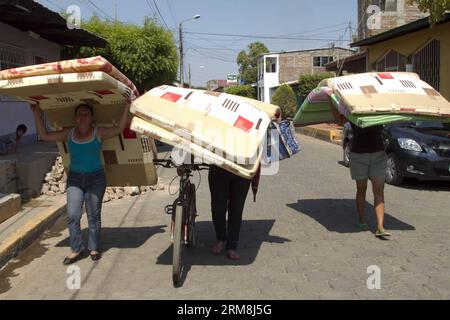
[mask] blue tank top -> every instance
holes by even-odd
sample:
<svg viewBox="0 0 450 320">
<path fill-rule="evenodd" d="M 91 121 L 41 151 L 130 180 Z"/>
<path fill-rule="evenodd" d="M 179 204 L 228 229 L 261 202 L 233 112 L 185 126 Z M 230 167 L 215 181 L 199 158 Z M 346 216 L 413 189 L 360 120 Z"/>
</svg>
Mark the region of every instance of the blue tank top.
<svg viewBox="0 0 450 320">
<path fill-rule="evenodd" d="M 90 141 L 83 142 L 79 142 L 75 140 L 74 135 L 74 129 L 70 130 L 69 136 L 68 147 L 70 155 L 70 171 L 77 173 L 91 173 L 99 171 L 103 169 L 100 156 L 101 148 L 102 144 L 97 137 L 97 130 L 95 127 L 93 136 Z"/>
</svg>

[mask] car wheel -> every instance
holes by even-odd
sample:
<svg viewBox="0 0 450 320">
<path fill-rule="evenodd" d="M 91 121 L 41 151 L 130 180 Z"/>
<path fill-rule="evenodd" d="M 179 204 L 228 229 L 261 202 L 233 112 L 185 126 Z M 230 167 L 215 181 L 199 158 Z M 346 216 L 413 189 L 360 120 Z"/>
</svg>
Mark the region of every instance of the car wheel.
<svg viewBox="0 0 450 320">
<path fill-rule="evenodd" d="M 350 145 L 348 141 L 347 143 L 345 143 L 343 150 L 343 164 L 345 167 L 349 167 L 350 159 L 349 161 L 350 151 Z"/>
<path fill-rule="evenodd" d="M 395 185 L 400 185 L 403 181 L 403 176 L 401 176 L 400 171 L 399 162 L 397 157 L 394 153 L 390 153 L 388 156 L 386 169 L 386 173 L 385 177 L 388 184 Z"/>
</svg>

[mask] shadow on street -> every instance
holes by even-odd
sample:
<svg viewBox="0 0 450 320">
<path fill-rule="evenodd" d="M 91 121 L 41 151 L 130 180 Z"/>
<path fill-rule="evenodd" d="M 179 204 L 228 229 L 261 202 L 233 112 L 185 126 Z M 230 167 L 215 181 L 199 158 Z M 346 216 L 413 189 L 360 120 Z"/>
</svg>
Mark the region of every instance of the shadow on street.
<svg viewBox="0 0 450 320">
<path fill-rule="evenodd" d="M 296 203 L 291 204 L 287 204 L 287 206 L 299 212 L 312 218 L 325 227 L 328 231 L 342 233 L 355 233 L 360 232 L 358 225 L 358 216 L 356 208 L 356 204 L 354 199 L 309 199 L 305 200 L 300 200 Z M 385 212 L 385 227 L 389 230 L 415 230 L 415 227 L 396 218 Z M 373 206 L 370 203 L 366 202 L 365 212 L 366 220 L 373 233 L 376 228 L 376 220 Z"/>
<path fill-rule="evenodd" d="M 214 235 L 215 235 L 212 222 L 201 221 L 196 223 L 197 241 L 197 246 L 194 248 L 188 248 L 184 247 L 182 253 L 182 263 L 183 267 L 181 285 L 183 284 L 190 270 L 193 265 L 223 266 L 228 265 L 249 265 L 253 263 L 263 242 L 272 243 L 277 243 L 282 244 L 291 240 L 276 236 L 272 236 L 269 234 L 274 225 L 275 220 L 250 220 L 242 222 L 238 251 L 242 258 L 237 261 L 232 261 L 227 258 L 225 254 L 225 249 L 223 254 L 217 256 L 210 253 L 210 247 L 215 241 Z M 171 244 L 157 259 L 157 264 L 168 265 L 172 265 L 173 248 Z"/>
<path fill-rule="evenodd" d="M 164 233 L 166 226 L 141 227 L 132 228 L 128 227 L 118 228 L 102 228 L 100 251 L 104 253 L 113 248 L 128 249 L 138 248 L 145 244 L 151 237 L 159 233 Z M 70 239 L 66 238 L 56 245 L 58 247 L 70 247 Z M 88 228 L 82 230 L 83 243 L 87 243 L 88 235 Z"/>
</svg>

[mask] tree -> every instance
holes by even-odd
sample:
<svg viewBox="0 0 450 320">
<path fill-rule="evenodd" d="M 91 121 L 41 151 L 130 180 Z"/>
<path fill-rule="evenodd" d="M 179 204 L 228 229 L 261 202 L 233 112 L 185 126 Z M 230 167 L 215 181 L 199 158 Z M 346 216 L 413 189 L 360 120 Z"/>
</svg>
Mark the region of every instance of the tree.
<svg viewBox="0 0 450 320">
<path fill-rule="evenodd" d="M 235 85 L 237 86 L 232 86 L 225 89 L 225 92 L 229 94 L 255 99 L 256 97 L 255 89 L 253 88 L 249 85 Z"/>
<path fill-rule="evenodd" d="M 248 47 L 248 54 L 244 49 L 239 53 L 237 59 L 237 63 L 239 67 L 240 79 L 244 81 L 245 84 L 252 84 L 257 82 L 257 67 L 258 57 L 269 52 L 268 48 L 264 44 L 260 42 L 253 42 Z"/>
<path fill-rule="evenodd" d="M 159 85 L 172 83 L 176 79 L 179 60 L 175 43 L 171 33 L 159 26 L 151 19 L 146 17 L 142 26 L 113 21 L 103 21 L 99 18 L 95 16 L 82 24 L 84 29 L 107 40 L 108 44 L 105 48 L 77 47 L 66 47 L 63 51 L 63 56 L 67 59 L 79 57 L 88 57 L 100 55 L 107 59 L 131 80 L 135 83 L 139 91 L 143 92 Z"/>
<path fill-rule="evenodd" d="M 334 77 L 334 75 L 330 73 L 319 73 L 321 74 L 307 75 L 301 75 L 299 78 L 299 90 L 298 95 L 304 99 L 309 95 L 309 93 L 315 89 L 321 81 L 325 79 Z"/>
<path fill-rule="evenodd" d="M 276 105 L 280 107 L 284 118 L 293 118 L 297 109 L 297 100 L 294 91 L 290 85 L 283 84 L 276 90 L 272 98 L 272 104 Z"/>
<path fill-rule="evenodd" d="M 441 21 L 445 18 L 446 11 L 450 11 L 450 0 L 408 0 L 408 4 L 412 5 L 417 4 L 419 8 L 422 12 L 430 12 L 430 23 L 433 25 Z"/>
</svg>

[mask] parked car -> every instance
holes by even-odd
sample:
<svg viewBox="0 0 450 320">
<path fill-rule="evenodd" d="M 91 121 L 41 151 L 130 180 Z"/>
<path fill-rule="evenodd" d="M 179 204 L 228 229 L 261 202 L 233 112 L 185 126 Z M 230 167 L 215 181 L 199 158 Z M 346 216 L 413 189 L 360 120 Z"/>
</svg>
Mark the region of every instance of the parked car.
<svg viewBox="0 0 450 320">
<path fill-rule="evenodd" d="M 450 123 L 422 121 L 385 125 L 383 132 L 383 139 L 388 157 L 386 173 L 386 182 L 390 184 L 397 185 L 401 184 L 405 177 L 416 178 L 420 180 L 443 180 L 450 181 Z M 353 137 L 352 129 L 350 123 L 345 123 L 343 131 L 343 159 L 344 165 L 348 166 L 350 149 Z"/>
</svg>

